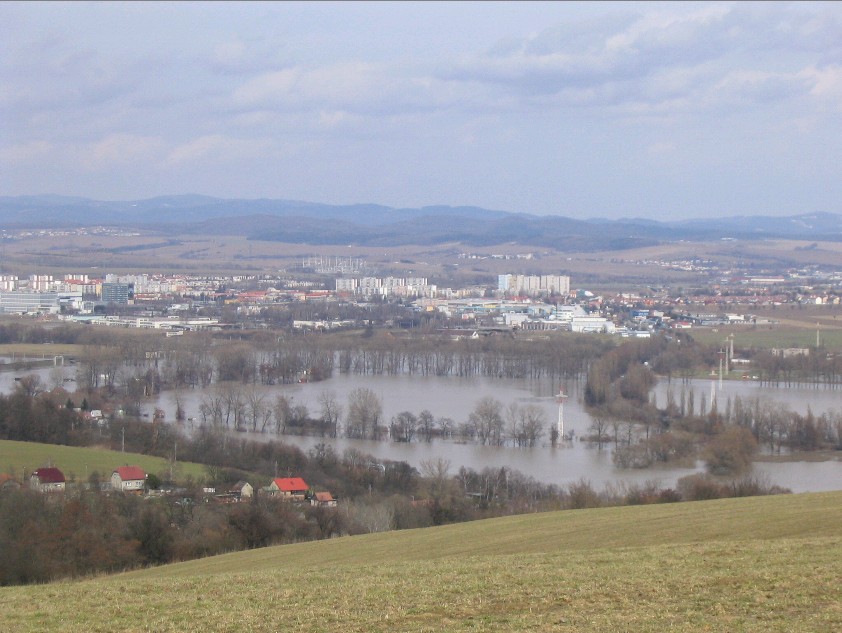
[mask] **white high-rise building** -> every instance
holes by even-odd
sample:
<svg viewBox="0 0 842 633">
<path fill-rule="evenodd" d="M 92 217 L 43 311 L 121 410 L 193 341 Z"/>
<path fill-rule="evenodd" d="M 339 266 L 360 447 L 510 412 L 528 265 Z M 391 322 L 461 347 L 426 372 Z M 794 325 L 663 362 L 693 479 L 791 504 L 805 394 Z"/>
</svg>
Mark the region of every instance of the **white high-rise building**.
<svg viewBox="0 0 842 633">
<path fill-rule="evenodd" d="M 544 294 L 568 294 L 570 290 L 570 277 L 563 275 L 530 275 L 507 274 L 498 276 L 498 292 L 534 296 Z"/>
</svg>

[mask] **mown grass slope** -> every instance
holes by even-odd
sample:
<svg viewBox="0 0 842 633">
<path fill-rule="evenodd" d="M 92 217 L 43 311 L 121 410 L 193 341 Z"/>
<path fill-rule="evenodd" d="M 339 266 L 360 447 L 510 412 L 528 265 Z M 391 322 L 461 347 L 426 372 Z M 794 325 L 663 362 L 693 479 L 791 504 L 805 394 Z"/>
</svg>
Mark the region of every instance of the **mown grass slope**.
<svg viewBox="0 0 842 633">
<path fill-rule="evenodd" d="M 653 506 L 586 510 L 528 515 L 436 528 L 354 537 L 256 550 L 92 580 L 0 589 L 0 630 L 11 631 L 390 631 L 842 631 L 842 493 L 824 493 Z"/>
<path fill-rule="evenodd" d="M 95 448 L 75 447 L 47 444 L 6 440 L 0 440 L 0 472 L 8 472 L 20 478 L 25 467 L 28 475 L 35 469 L 50 464 L 61 469 L 67 479 L 74 476 L 77 481 L 85 481 L 90 474 L 97 470 L 102 481 L 110 479 L 114 468 L 125 465 L 138 465 L 148 473 L 169 473 L 170 463 L 165 459 L 153 456 Z M 206 475 L 204 465 L 188 462 L 177 462 L 174 472 L 174 478 L 180 480 L 189 475 L 196 480 Z"/>
</svg>

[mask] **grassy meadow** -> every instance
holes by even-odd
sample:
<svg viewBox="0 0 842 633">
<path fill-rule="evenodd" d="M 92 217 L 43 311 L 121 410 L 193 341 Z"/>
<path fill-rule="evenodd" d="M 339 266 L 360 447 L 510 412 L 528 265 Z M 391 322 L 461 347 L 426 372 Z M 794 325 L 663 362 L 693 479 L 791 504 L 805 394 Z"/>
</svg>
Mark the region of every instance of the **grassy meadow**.
<svg viewBox="0 0 842 633">
<path fill-rule="evenodd" d="M 79 357 L 84 351 L 85 345 L 75 344 L 37 343 L 8 343 L 6 344 L 0 344 L 0 357 L 13 357 L 21 359 L 51 359 L 55 356 L 68 356 Z"/>
<path fill-rule="evenodd" d="M 166 459 L 134 453 L 124 453 L 107 449 L 75 447 L 6 440 L 0 440 L 0 472 L 6 472 L 20 478 L 25 467 L 28 474 L 35 469 L 50 464 L 62 470 L 66 478 L 70 479 L 72 474 L 78 482 L 88 479 L 86 475 L 98 471 L 101 480 L 109 479 L 114 468 L 123 465 L 134 465 L 139 466 L 149 473 L 168 473 L 170 465 Z M 205 476 L 205 467 L 200 464 L 178 461 L 175 472 L 175 478 L 179 480 L 191 475 L 195 480 Z"/>
<path fill-rule="evenodd" d="M 776 324 L 772 326 L 757 326 L 756 330 L 746 327 L 694 328 L 687 331 L 692 338 L 698 342 L 723 348 L 727 346 L 726 340 L 729 334 L 733 333 L 735 348 L 771 349 L 776 348 L 814 348 L 816 343 L 816 334 L 815 323 L 811 329 L 805 326 Z M 832 350 L 842 349 L 842 329 L 820 329 L 820 341 L 823 346 Z"/>
<path fill-rule="evenodd" d="M 435 528 L 351 537 L 250 551 L 112 576 L 40 586 L 0 588 L 0 629 L 7 631 L 288 631 L 292 632 L 555 631 L 655 632 L 670 631 L 842 631 L 842 563 L 842 492 L 532 514 Z"/>
</svg>

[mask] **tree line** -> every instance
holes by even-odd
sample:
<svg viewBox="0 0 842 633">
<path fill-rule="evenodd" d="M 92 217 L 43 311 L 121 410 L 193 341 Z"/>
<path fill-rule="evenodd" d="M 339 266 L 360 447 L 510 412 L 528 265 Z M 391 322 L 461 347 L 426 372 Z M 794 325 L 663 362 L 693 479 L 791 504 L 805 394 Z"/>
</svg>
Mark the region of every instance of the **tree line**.
<svg viewBox="0 0 842 633">
<path fill-rule="evenodd" d="M 806 414 L 800 414 L 780 405 L 757 398 L 746 400 L 737 396 L 724 399 L 699 394 L 685 381 L 667 387 L 665 403 L 659 408 L 653 401 L 651 390 L 656 381 L 655 371 L 670 367 L 696 368 L 716 358 L 707 347 L 698 345 L 688 338 L 677 344 L 661 338 L 630 342 L 609 351 L 590 365 L 585 386 L 585 401 L 592 418 L 590 440 L 598 445 L 613 444 L 612 458 L 618 466 L 643 468 L 659 462 L 692 462 L 698 457 L 705 459 L 709 472 L 717 474 L 731 474 L 743 472 L 749 467 L 760 446 L 767 446 L 771 452 L 781 452 L 782 448 L 793 450 L 842 450 L 842 414 L 832 410 L 815 416 L 809 408 Z"/>
</svg>

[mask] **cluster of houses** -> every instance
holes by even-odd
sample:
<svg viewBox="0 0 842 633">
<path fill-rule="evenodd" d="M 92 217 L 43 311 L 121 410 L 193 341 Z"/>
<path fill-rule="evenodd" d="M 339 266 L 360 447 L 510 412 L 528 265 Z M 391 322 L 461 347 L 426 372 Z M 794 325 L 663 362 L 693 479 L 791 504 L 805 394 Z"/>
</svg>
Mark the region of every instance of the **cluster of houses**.
<svg viewBox="0 0 842 633">
<path fill-rule="evenodd" d="M 284 501 L 306 502 L 319 507 L 337 507 L 337 501 L 330 492 L 314 492 L 300 476 L 299 477 L 275 478 L 266 486 L 259 489 L 260 495 Z M 109 490 L 125 493 L 142 494 L 146 491 L 147 474 L 141 467 L 125 465 L 114 469 L 109 482 L 103 486 Z M 52 466 L 39 468 L 33 471 L 29 477 L 29 488 L 44 493 L 64 492 L 67 484 L 65 476 L 60 469 Z M 225 492 L 217 493 L 215 489 L 206 487 L 205 491 L 209 496 L 205 499 L 225 503 L 234 503 L 251 499 L 255 496 L 254 487 L 246 481 L 239 481 Z M 0 490 L 18 488 L 22 485 L 10 475 L 0 472 Z"/>
</svg>

